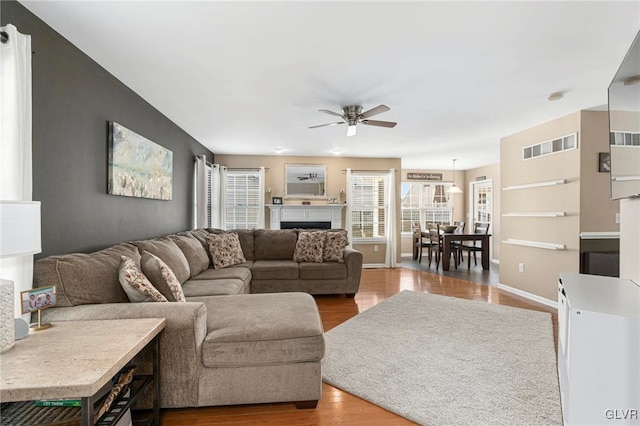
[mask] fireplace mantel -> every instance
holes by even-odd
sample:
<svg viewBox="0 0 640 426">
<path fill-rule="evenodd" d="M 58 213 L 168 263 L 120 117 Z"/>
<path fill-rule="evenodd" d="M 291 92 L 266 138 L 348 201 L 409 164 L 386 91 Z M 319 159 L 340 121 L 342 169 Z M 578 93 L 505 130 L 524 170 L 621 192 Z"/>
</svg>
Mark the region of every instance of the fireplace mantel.
<svg viewBox="0 0 640 426">
<path fill-rule="evenodd" d="M 344 206 L 339 204 L 333 205 L 295 205 L 279 204 L 277 205 L 271 204 L 266 205 L 270 210 L 270 229 L 281 229 L 281 222 L 331 222 L 331 229 L 342 229 L 342 210 Z"/>
</svg>

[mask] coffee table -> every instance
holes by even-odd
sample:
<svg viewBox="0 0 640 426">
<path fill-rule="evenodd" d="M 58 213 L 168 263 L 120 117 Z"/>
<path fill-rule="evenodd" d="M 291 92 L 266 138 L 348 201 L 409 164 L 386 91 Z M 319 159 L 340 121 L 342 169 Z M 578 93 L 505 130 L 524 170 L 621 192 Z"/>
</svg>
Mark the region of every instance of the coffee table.
<svg viewBox="0 0 640 426">
<path fill-rule="evenodd" d="M 81 399 L 82 426 L 94 425 L 93 412 L 96 401 L 106 387 L 111 387 L 111 379 L 149 344 L 153 350 L 153 423 L 159 426 L 159 400 L 158 334 L 164 329 L 167 321 L 163 318 L 54 322 L 51 328 L 40 331 L 31 331 L 27 337 L 16 342 L 14 347 L 0 357 L 0 402 L 72 398 Z"/>
</svg>

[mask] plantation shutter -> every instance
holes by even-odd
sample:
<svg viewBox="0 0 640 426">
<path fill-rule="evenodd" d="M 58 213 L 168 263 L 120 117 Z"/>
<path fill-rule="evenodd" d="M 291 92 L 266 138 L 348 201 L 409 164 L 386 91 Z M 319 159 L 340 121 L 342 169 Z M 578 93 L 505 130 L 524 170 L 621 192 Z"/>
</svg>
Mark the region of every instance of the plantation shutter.
<svg viewBox="0 0 640 426">
<path fill-rule="evenodd" d="M 226 229 L 252 229 L 259 227 L 259 221 L 260 197 L 259 172 L 238 172 L 229 170 L 227 175 L 226 192 Z"/>
</svg>

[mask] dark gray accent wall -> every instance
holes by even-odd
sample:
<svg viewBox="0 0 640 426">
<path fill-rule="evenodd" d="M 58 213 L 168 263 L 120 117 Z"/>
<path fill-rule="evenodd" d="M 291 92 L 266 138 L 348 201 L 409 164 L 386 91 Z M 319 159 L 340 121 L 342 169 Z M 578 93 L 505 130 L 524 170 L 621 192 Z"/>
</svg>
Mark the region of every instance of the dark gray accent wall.
<svg viewBox="0 0 640 426">
<path fill-rule="evenodd" d="M 72 252 L 97 250 L 119 242 L 153 237 L 189 229 L 192 221 L 193 179 L 194 155 L 206 155 L 209 161 L 214 161 L 212 153 L 116 78 L 16 1 L 3 1 L 0 6 L 0 20 L 3 25 L 11 23 L 22 33 L 32 36 L 33 124 L 33 199 L 42 201 L 42 253 L 36 257 Z M 115 121 L 173 152 L 173 200 L 165 201 L 107 195 L 108 121 Z"/>
</svg>

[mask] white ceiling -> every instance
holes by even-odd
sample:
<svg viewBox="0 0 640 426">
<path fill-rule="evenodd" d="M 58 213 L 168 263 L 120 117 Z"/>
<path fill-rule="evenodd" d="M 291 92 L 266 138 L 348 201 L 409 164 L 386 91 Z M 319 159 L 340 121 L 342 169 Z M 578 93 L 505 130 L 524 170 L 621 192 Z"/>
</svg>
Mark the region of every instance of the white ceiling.
<svg viewBox="0 0 640 426">
<path fill-rule="evenodd" d="M 369 2 L 289 1 L 285 2 L 151 1 L 21 1 L 25 6 L 216 154 L 274 154 L 279 147 L 284 155 L 328 156 L 338 149 L 343 156 L 370 157 L 402 157 L 403 168 L 450 169 L 453 157 L 461 170 L 499 162 L 499 141 L 502 137 L 578 110 L 601 107 L 607 102 L 607 88 L 640 26 L 640 1 L 538 2 Z M 359 125 L 357 136 L 346 138 L 346 125 L 312 129 L 308 126 L 333 122 L 337 118 L 317 111 L 322 108 L 338 112 L 346 104 L 361 104 L 366 110 L 383 103 L 392 109 L 372 119 L 399 122 L 393 129 Z M 546 98 L 551 92 L 565 92 L 564 98 L 550 103 Z"/>
</svg>

